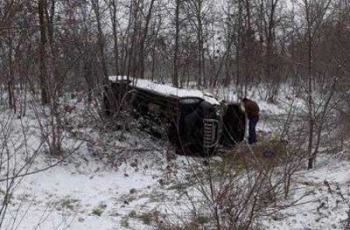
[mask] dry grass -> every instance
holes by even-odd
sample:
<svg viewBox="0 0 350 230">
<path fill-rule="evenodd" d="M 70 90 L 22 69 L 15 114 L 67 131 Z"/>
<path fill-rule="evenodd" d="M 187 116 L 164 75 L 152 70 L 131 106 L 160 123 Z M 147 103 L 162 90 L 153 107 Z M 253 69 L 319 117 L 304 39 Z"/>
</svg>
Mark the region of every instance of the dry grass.
<svg viewBox="0 0 350 230">
<path fill-rule="evenodd" d="M 235 148 L 229 150 L 222 154 L 222 161 L 218 162 L 216 166 L 223 166 L 227 169 L 233 169 L 237 171 L 240 171 L 248 168 L 253 169 L 258 169 L 262 167 L 277 167 L 287 159 L 289 154 L 286 142 L 280 141 L 275 140 L 273 141 L 263 141 L 258 143 L 254 145 L 242 144 L 237 145 Z M 273 155 L 269 155 L 270 152 Z"/>
</svg>

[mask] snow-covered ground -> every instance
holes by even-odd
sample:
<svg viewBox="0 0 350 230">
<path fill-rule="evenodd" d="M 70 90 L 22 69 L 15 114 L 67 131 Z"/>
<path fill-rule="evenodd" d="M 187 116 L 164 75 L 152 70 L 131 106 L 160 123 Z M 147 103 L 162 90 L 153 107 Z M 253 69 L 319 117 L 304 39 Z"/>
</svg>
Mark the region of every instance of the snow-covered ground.
<svg viewBox="0 0 350 230">
<path fill-rule="evenodd" d="M 65 229 L 69 226 L 72 229 L 123 229 L 123 218 L 128 217 L 129 213 L 134 210 L 138 212 L 147 211 L 153 208 L 152 204 L 148 205 L 148 199 L 141 196 L 150 193 L 158 184 L 159 170 L 141 170 L 137 172 L 133 167 L 126 167 L 125 170 L 115 170 L 109 169 L 98 163 L 94 162 L 86 162 L 84 167 L 78 167 L 73 162 L 68 162 L 53 168 L 47 171 L 26 177 L 16 191 L 13 201 L 15 210 L 21 204 L 24 208 L 20 211 L 24 216 L 19 229 Z M 125 229 L 127 227 L 124 220 Z M 141 229 L 141 225 L 137 225 Z"/>
<path fill-rule="evenodd" d="M 299 200 L 293 206 L 286 209 L 269 218 L 263 222 L 266 229 L 279 229 L 283 230 L 288 229 L 292 230 L 297 229 L 348 229 L 349 225 L 350 205 L 350 163 L 348 160 L 335 157 L 321 157 L 314 170 L 306 171 L 299 171 L 294 179 L 295 189 L 292 199 Z"/>
<path fill-rule="evenodd" d="M 173 192 L 168 190 L 174 180 L 170 181 L 168 186 L 163 186 L 161 182 L 168 179 L 166 168 L 162 168 L 165 162 L 146 168 L 148 163 L 152 164 L 153 159 L 140 156 L 143 162 L 139 169 L 126 164 L 118 170 L 109 169 L 96 162 L 83 163 L 84 167 L 78 167 L 71 161 L 47 171 L 26 177 L 15 193 L 10 209 L 14 214 L 18 207 L 23 206 L 18 217 L 24 216 L 18 229 L 66 229 L 69 225 L 69 229 L 153 229 L 144 217 L 160 208 L 169 207 L 173 200 Z M 303 195 L 308 194 L 294 206 L 286 209 L 263 221 L 264 226 L 269 229 L 341 229 L 343 221 L 347 219 L 350 206 L 349 200 L 350 196 L 350 163 L 345 160 L 336 160 L 328 164 L 317 166 L 316 170 L 299 172 L 295 179 L 297 189 L 293 197 L 297 199 Z M 163 157 L 159 155 L 155 157 Z"/>
<path fill-rule="evenodd" d="M 204 159 L 173 155 L 166 142 L 158 140 L 153 140 L 150 136 L 139 133 L 128 133 L 126 141 L 120 140 L 111 145 L 125 150 L 117 165 L 109 164 L 98 155 L 91 150 L 90 146 L 67 135 L 64 146 L 71 149 L 75 144 L 80 148 L 56 166 L 44 171 L 24 177 L 14 191 L 2 229 L 69 229 L 78 230 L 101 229 L 105 230 L 128 229 L 154 229 L 151 222 L 155 212 L 159 212 L 163 215 L 173 216 L 182 213 L 183 203 L 189 200 L 180 193 L 179 184 L 186 183 L 186 175 L 190 172 L 189 162 L 201 164 Z M 295 200 L 296 204 L 292 206 L 260 220 L 262 229 L 342 229 L 350 209 L 350 162 L 347 157 L 348 153 L 344 152 L 336 155 L 323 155 L 319 157 L 315 169 L 308 171 L 299 171 L 293 179 L 293 191 L 288 203 Z M 38 129 L 37 120 L 32 110 L 23 121 L 11 115 L 11 111 L 2 111 L 2 121 L 6 117 L 11 121 L 14 132 L 12 138 L 14 143 L 19 143 L 23 135 L 21 123 L 25 122 L 31 151 L 37 149 L 41 138 Z M 262 111 L 262 119 L 258 126 L 259 133 L 270 133 L 276 131 L 269 119 L 272 116 L 282 116 L 287 113 L 294 102 L 282 100 L 274 106 L 257 98 Z M 34 160 L 31 170 L 39 170 L 57 161 L 47 154 L 41 153 Z M 145 145 L 145 149 L 135 152 L 126 150 Z M 22 152 L 18 154 L 19 163 L 26 160 Z M 6 186 L 6 182 L 0 182 L 1 189 Z M 82 127 L 81 132 L 88 132 L 86 127 Z M 77 117 L 81 118 L 79 114 L 73 114 L 71 118 Z M 148 143 L 157 148 L 147 148 Z M 295 102 L 300 108 L 301 100 Z M 76 108 L 82 109 L 82 104 Z"/>
</svg>

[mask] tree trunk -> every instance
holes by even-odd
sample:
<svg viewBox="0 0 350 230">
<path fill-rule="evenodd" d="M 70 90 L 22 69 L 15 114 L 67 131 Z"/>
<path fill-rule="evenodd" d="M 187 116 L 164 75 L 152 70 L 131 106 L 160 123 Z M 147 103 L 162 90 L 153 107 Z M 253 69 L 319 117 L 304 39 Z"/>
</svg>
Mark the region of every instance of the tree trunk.
<svg viewBox="0 0 350 230">
<path fill-rule="evenodd" d="M 197 83 L 199 87 L 206 86 L 206 82 L 203 75 L 204 75 L 204 70 L 203 72 L 204 64 L 203 66 L 204 59 L 203 61 L 204 53 L 203 55 L 204 51 L 203 31 L 202 12 L 202 0 L 197 0 L 197 10 L 196 14 L 197 22 L 197 39 L 198 45 L 197 49 L 198 53 L 198 70 Z"/>
<path fill-rule="evenodd" d="M 173 70 L 173 80 L 172 78 L 173 85 L 174 87 L 178 87 L 179 80 L 178 65 L 179 46 L 180 27 L 180 17 L 179 19 L 180 13 L 180 8 L 181 0 L 176 0 L 175 17 L 175 44 L 174 51 Z"/>
<path fill-rule="evenodd" d="M 45 12 L 46 6 L 46 0 L 39 0 L 38 3 L 39 18 L 40 30 L 40 42 L 39 46 L 40 64 L 40 76 L 41 96 L 41 100 L 43 105 L 47 105 L 49 102 L 49 98 L 47 88 L 47 78 L 46 57 L 46 45 L 47 41 L 46 34 Z"/>
<path fill-rule="evenodd" d="M 115 0 L 111 0 L 112 10 L 111 14 L 113 35 L 114 45 L 115 66 L 115 68 L 116 75 L 118 75 L 120 74 L 119 69 L 119 54 L 118 39 L 117 22 L 117 6 Z"/>
<path fill-rule="evenodd" d="M 307 55 L 308 60 L 307 65 L 308 92 L 308 96 L 307 103 L 308 101 L 309 125 L 309 129 L 308 150 L 308 154 L 309 158 L 308 165 L 308 169 L 312 169 L 314 163 L 315 157 L 312 153 L 313 148 L 314 130 L 314 116 L 313 95 L 312 97 L 313 91 L 313 80 L 312 71 L 313 53 L 312 55 L 313 49 L 313 38 L 311 29 L 311 24 L 310 20 L 308 0 L 305 0 L 306 13 L 307 27 L 307 39 L 308 57 Z"/>
<path fill-rule="evenodd" d="M 9 104 L 10 108 L 14 110 L 14 113 L 16 113 L 16 107 L 15 92 L 14 87 L 15 87 L 14 83 L 14 79 L 13 60 L 13 42 L 12 37 L 9 37 L 9 51 L 8 55 L 9 69 L 9 73 L 8 78 L 9 76 L 8 83 L 8 96 Z"/>
<path fill-rule="evenodd" d="M 145 44 L 147 37 L 149 28 L 149 24 L 152 17 L 152 12 L 154 5 L 155 0 L 151 0 L 149 10 L 148 8 L 148 13 L 146 17 L 146 21 L 145 26 L 143 30 L 143 33 L 141 38 L 140 47 L 139 59 L 140 63 L 140 78 L 143 79 L 144 79 L 145 69 L 145 61 L 146 57 L 145 56 Z"/>
</svg>

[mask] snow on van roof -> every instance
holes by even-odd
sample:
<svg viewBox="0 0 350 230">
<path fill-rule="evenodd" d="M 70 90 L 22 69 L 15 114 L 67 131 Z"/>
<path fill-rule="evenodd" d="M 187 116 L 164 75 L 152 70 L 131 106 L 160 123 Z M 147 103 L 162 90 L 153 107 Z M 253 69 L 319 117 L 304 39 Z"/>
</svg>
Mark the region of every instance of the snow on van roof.
<svg viewBox="0 0 350 230">
<path fill-rule="evenodd" d="M 200 98 L 206 101 L 211 104 L 215 105 L 219 105 L 219 102 L 214 98 L 212 94 L 200 91 L 201 90 L 194 90 L 182 89 L 174 87 L 167 85 L 155 83 L 149 80 L 141 79 L 135 79 L 134 83 L 136 87 L 142 89 L 151 91 L 167 96 L 175 96 L 180 98 L 184 98 L 191 97 Z M 125 76 L 111 76 L 110 75 L 109 80 L 113 82 L 126 80 L 129 79 Z M 130 81 L 133 81 L 133 78 L 129 78 Z"/>
</svg>

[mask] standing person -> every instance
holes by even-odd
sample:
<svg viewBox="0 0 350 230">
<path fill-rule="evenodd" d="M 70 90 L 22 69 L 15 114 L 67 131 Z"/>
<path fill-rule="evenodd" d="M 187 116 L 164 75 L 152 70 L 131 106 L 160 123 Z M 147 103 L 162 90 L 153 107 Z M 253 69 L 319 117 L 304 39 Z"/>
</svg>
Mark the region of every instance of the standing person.
<svg viewBox="0 0 350 230">
<path fill-rule="evenodd" d="M 242 100 L 249 122 L 249 136 L 248 140 L 249 144 L 253 144 L 257 142 L 256 131 L 256 126 L 259 120 L 259 112 L 260 110 L 258 104 L 254 101 L 247 98 L 245 98 Z"/>
</svg>

